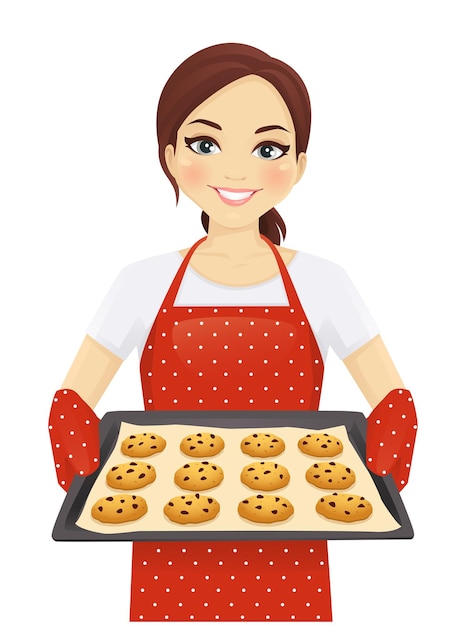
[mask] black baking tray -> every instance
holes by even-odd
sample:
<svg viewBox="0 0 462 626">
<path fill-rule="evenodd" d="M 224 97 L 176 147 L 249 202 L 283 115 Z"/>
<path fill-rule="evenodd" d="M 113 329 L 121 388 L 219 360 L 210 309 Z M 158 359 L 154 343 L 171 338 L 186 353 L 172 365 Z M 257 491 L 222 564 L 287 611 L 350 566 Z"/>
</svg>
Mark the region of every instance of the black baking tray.
<svg viewBox="0 0 462 626">
<path fill-rule="evenodd" d="M 370 473 L 385 506 L 401 527 L 387 532 L 327 530 L 319 531 L 305 530 L 225 531 L 195 530 L 191 532 L 186 529 L 171 531 L 140 531 L 117 533 L 99 533 L 80 528 L 76 524 L 91 489 L 99 473 L 100 469 L 86 477 L 75 477 L 66 496 L 53 529 L 52 536 L 55 541 L 173 541 L 236 540 L 304 540 L 411 539 L 414 535 L 411 523 L 392 476 L 383 477 Z M 326 430 L 331 427 L 345 426 L 350 440 L 361 458 L 365 461 L 366 419 L 362 413 L 341 411 L 285 411 L 277 410 L 240 412 L 230 411 L 123 411 L 106 413 L 100 422 L 101 460 L 100 468 L 104 466 L 117 441 L 121 422 L 145 425 L 191 424 L 206 427 L 266 429 L 285 426 Z"/>
</svg>

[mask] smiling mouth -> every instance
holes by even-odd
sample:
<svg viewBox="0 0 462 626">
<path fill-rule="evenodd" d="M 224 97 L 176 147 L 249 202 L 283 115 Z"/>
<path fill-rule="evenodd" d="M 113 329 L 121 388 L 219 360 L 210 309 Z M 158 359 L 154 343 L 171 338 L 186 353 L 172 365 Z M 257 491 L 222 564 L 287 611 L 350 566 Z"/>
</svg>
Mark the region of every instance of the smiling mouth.
<svg viewBox="0 0 462 626">
<path fill-rule="evenodd" d="M 222 188 L 210 187 L 215 190 L 222 201 L 229 205 L 234 206 L 239 206 L 244 204 L 247 202 L 260 190 L 240 189 Z"/>
</svg>

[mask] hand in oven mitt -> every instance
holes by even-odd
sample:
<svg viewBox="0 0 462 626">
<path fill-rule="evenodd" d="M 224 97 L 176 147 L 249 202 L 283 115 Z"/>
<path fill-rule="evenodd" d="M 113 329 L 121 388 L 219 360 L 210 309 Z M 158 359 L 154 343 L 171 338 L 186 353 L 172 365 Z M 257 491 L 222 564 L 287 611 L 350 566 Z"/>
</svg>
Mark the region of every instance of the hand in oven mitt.
<svg viewBox="0 0 462 626">
<path fill-rule="evenodd" d="M 90 474 L 98 468 L 100 448 L 99 439 L 99 420 L 95 413 L 77 393 L 70 389 L 58 390 L 54 396 L 49 419 L 49 430 L 58 483 L 67 492 L 76 473 L 82 476 Z"/>
<path fill-rule="evenodd" d="M 367 421 L 366 450 L 366 457 L 367 467 L 374 473 L 382 476 L 391 473 L 399 491 L 407 484 L 409 476 L 417 428 L 417 418 L 412 397 L 409 391 L 402 389 L 394 389 L 374 408 Z"/>
</svg>

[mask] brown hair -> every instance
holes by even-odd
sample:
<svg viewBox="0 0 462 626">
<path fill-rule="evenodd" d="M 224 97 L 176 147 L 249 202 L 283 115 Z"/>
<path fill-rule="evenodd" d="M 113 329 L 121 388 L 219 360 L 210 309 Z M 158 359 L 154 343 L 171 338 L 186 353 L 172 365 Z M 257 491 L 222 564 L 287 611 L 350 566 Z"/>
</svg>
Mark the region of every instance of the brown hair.
<svg viewBox="0 0 462 626">
<path fill-rule="evenodd" d="M 232 82 L 249 75 L 256 75 L 268 81 L 279 93 L 287 105 L 293 121 L 296 132 L 296 155 L 306 151 L 309 138 L 311 122 L 311 109 L 309 96 L 305 84 L 297 73 L 288 65 L 251 46 L 235 43 L 225 43 L 203 49 L 186 59 L 172 74 L 165 85 L 160 97 L 157 112 L 157 130 L 159 149 L 159 157 L 162 168 L 174 188 L 177 201 L 179 197 L 178 185 L 168 170 L 165 159 L 165 147 L 171 143 L 175 149 L 178 129 L 189 114 L 197 107 L 215 93 Z M 280 244 L 280 235 L 285 238 L 286 228 L 283 220 L 274 207 L 260 217 L 260 232 L 276 244 Z M 208 230 L 209 216 L 204 211 L 201 218 L 204 229 Z"/>
</svg>

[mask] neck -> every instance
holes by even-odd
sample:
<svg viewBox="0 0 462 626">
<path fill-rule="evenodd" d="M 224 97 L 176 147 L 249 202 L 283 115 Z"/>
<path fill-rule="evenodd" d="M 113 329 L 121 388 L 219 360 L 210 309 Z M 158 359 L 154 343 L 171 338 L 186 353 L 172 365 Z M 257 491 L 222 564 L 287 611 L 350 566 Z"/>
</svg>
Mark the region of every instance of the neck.
<svg viewBox="0 0 462 626">
<path fill-rule="evenodd" d="M 210 220 L 208 229 L 207 238 L 201 246 L 201 252 L 223 256 L 229 259 L 246 258 L 259 254 L 269 252 L 268 245 L 260 236 L 258 223 L 250 225 L 245 227 L 233 229 L 226 228 Z"/>
</svg>

